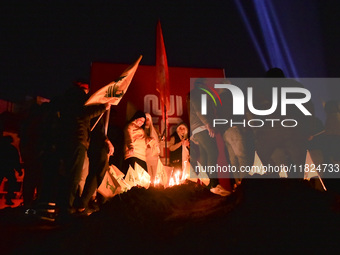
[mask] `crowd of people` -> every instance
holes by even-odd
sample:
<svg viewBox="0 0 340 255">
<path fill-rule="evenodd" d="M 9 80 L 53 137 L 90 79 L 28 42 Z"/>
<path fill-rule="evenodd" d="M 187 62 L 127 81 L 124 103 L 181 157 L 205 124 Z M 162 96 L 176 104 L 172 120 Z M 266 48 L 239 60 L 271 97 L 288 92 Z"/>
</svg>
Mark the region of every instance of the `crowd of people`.
<svg viewBox="0 0 340 255">
<path fill-rule="evenodd" d="M 78 81 L 62 95 L 42 105 L 33 105 L 27 117 L 23 120 L 20 135 L 20 153 L 24 164 L 23 207 L 27 215 L 52 204 L 56 206 L 59 216 L 88 215 L 97 210 L 106 200 L 96 192 L 102 181 L 114 154 L 119 155 L 115 162 L 122 162 L 118 167 L 125 175 L 130 167 L 135 168 L 136 163 L 150 175 L 151 185 L 155 182 L 160 154 L 160 143 L 163 138 L 155 128 L 150 114 L 138 110 L 126 124 L 122 133 L 124 137 L 123 146 L 114 146 L 108 135 L 102 115 L 110 108 L 110 103 L 93 105 L 84 105 L 89 97 L 89 84 L 84 81 Z M 212 127 L 212 118 L 233 119 L 237 123 L 242 123 L 244 116 L 233 115 L 233 94 L 227 89 L 217 89 L 221 103 L 220 107 L 207 107 L 214 110 L 207 114 L 201 114 L 201 88 L 207 88 L 204 79 L 198 79 L 187 97 L 187 102 L 190 121 L 190 127 L 185 123 L 179 123 L 170 137 L 167 147 L 170 152 L 170 166 L 183 172 L 189 162 L 194 167 L 199 161 L 201 165 L 215 166 L 220 152 L 217 146 L 216 135 L 219 131 L 224 143 L 227 162 L 239 170 L 243 166 L 252 166 L 256 150 L 263 164 L 282 165 L 292 164 L 305 165 L 306 150 L 322 151 L 325 162 L 332 160 L 338 162 L 340 154 L 335 146 L 331 153 L 325 148 L 322 137 L 329 140 L 329 145 L 339 140 L 339 129 L 335 128 L 340 122 L 333 123 L 329 117 L 325 127 L 313 116 L 304 116 L 298 111 L 290 111 L 287 117 L 299 120 L 299 126 L 292 128 L 285 128 L 281 126 L 257 128 L 240 125 L 229 126 L 225 125 Z M 9 184 L 6 203 L 11 206 L 15 182 L 14 169 L 22 175 L 18 153 L 7 137 L 1 137 L 1 154 L 6 156 L 1 164 L 1 180 L 6 176 Z M 220 182 L 216 172 L 207 172 L 210 182 L 207 187 L 212 193 L 222 196 L 227 196 L 242 183 L 245 173 L 236 170 L 230 177 L 232 190 L 226 190 Z M 270 109 L 272 100 L 272 86 L 263 80 L 257 86 L 259 93 L 255 93 L 253 101 L 257 109 Z M 281 84 L 274 84 L 280 87 L 302 87 L 301 83 L 285 78 L 281 69 L 273 69 L 267 72 L 267 78 L 282 78 Z M 325 106 L 326 114 L 338 118 L 340 104 L 332 101 Z M 303 172 L 289 173 L 294 179 L 303 179 Z M 277 120 L 279 114 L 277 110 L 268 117 Z M 313 113 L 313 105 L 309 102 L 305 106 Z M 246 118 L 252 119 L 251 112 L 246 112 Z M 209 106 L 212 101 L 207 100 Z M 225 79 L 226 84 L 231 82 Z"/>
<path fill-rule="evenodd" d="M 57 209 L 58 215 L 62 217 L 68 217 L 72 215 L 88 215 L 99 209 L 100 205 L 105 202 L 105 198 L 96 192 L 102 181 L 111 161 L 118 162 L 118 166 L 125 175 L 130 167 L 134 168 L 137 164 L 150 174 L 152 184 L 155 181 L 160 152 L 160 143 L 161 137 L 158 131 L 154 128 L 151 115 L 138 110 L 131 119 L 127 122 L 123 132 L 124 139 L 123 146 L 117 145 L 117 149 L 123 149 L 123 154 L 118 152 L 119 157 L 123 155 L 123 162 L 121 159 L 111 160 L 116 149 L 109 138 L 102 115 L 110 108 L 110 102 L 106 104 L 84 105 L 89 97 L 89 84 L 85 81 L 77 81 L 66 92 L 47 103 L 33 104 L 25 118 L 22 120 L 20 132 L 20 150 L 23 166 L 20 165 L 19 154 L 15 147 L 10 142 L 8 137 L 2 137 L 1 142 L 1 150 L 7 153 L 8 164 L 2 163 L 3 167 L 8 166 L 6 170 L 1 171 L 8 180 L 8 191 L 6 197 L 6 203 L 11 206 L 16 184 L 14 169 L 22 175 L 22 168 L 24 169 L 23 192 L 23 209 L 26 214 L 35 214 L 48 211 L 52 208 Z M 181 131 L 181 140 L 185 139 L 187 148 L 189 146 L 187 125 L 185 132 Z M 182 162 L 182 154 L 177 153 L 175 158 L 181 157 L 177 161 Z M 187 151 L 186 160 L 190 159 Z M 46 213 L 42 216 L 46 219 Z"/>
<path fill-rule="evenodd" d="M 83 81 L 78 81 L 62 95 L 49 102 L 33 108 L 30 115 L 24 120 L 20 134 L 21 142 L 20 146 L 24 163 L 25 174 L 23 184 L 23 205 L 27 213 L 31 210 L 35 211 L 37 205 L 44 206 L 52 201 L 57 204 L 60 215 L 72 214 L 77 211 L 84 211 L 89 201 L 100 180 L 104 168 L 108 163 L 108 154 L 113 154 L 113 146 L 105 135 L 101 133 L 100 124 L 90 134 L 91 120 L 99 116 L 110 108 L 109 104 L 83 106 L 88 99 L 89 85 Z M 86 155 L 89 159 L 89 165 L 88 174 L 81 194 L 79 193 L 84 163 Z M 107 151 L 103 157 L 103 147 Z M 93 149 L 93 145 L 100 149 Z"/>
</svg>

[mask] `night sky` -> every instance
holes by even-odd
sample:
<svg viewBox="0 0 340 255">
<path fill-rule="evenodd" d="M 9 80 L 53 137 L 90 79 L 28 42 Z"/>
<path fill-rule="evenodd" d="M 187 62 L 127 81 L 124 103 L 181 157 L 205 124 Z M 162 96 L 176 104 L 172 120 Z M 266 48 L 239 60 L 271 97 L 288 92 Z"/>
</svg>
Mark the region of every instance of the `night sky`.
<svg viewBox="0 0 340 255">
<path fill-rule="evenodd" d="M 136 60 L 139 55 L 144 55 L 140 65 L 155 65 L 155 31 L 158 18 L 161 21 L 169 66 L 213 68 L 224 68 L 227 76 L 234 77 L 258 77 L 264 74 L 265 68 L 262 63 L 236 6 L 234 0 L 217 1 L 176 1 L 153 0 L 141 1 L 126 0 L 104 1 L 97 0 L 67 1 L 3 1 L 0 5 L 0 99 L 18 100 L 25 95 L 51 97 L 61 93 L 75 80 L 81 78 L 90 79 L 91 62 L 105 62 L 130 64 Z M 339 25 L 337 1 L 318 1 L 314 0 L 292 1 L 276 0 L 275 5 L 278 18 L 299 73 L 303 77 L 339 77 Z M 253 8 L 253 1 L 241 1 L 261 44 L 265 47 Z"/>
</svg>

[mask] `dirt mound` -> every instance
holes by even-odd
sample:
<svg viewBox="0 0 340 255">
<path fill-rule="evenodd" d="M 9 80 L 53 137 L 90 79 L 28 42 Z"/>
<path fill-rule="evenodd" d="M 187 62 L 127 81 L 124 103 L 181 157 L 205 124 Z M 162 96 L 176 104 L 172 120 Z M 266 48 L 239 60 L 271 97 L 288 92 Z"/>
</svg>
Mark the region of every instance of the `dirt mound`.
<svg viewBox="0 0 340 255">
<path fill-rule="evenodd" d="M 96 254 L 100 253 L 133 254 L 137 253 L 150 254 L 198 253 L 198 254 L 224 251 L 230 253 L 247 253 L 257 251 L 276 253 L 283 251 L 288 252 L 297 251 L 301 252 L 318 251 L 324 253 L 339 248 L 337 238 L 333 233 L 340 228 L 339 212 L 332 209 L 338 201 L 332 193 L 313 190 L 307 182 L 282 179 L 275 180 L 261 179 L 249 179 L 243 181 L 242 185 L 228 197 L 221 197 L 213 194 L 205 187 L 194 183 L 190 183 L 166 189 L 152 188 L 147 189 L 135 187 L 109 201 L 97 212 L 88 217 L 78 217 L 65 224 L 54 223 L 44 227 L 38 222 L 25 223 L 17 217 L 17 223 L 7 221 L 6 229 L 10 229 L 12 223 L 17 234 L 21 238 L 17 242 L 23 245 L 11 248 L 17 253 L 24 254 Z M 13 231 L 11 238 L 15 237 Z"/>
</svg>

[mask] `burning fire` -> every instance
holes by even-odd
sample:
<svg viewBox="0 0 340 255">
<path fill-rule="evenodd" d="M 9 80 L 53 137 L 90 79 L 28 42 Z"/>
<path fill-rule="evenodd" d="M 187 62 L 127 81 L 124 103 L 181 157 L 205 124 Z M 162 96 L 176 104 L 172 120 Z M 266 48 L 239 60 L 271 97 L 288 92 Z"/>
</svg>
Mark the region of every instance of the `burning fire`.
<svg viewBox="0 0 340 255">
<path fill-rule="evenodd" d="M 174 174 L 174 175 L 170 177 L 169 184 L 170 187 L 175 185 L 179 185 L 180 183 L 180 175 L 181 173 L 178 169 Z"/>
<path fill-rule="evenodd" d="M 163 175 L 156 175 L 152 185 L 156 187 L 161 185 L 165 187 L 171 187 L 177 185 L 181 185 L 185 180 L 189 178 L 189 172 L 186 168 L 188 162 L 186 160 L 184 163 L 185 169 L 184 167 L 183 171 L 180 169 L 175 169 L 168 167 L 168 172 L 166 174 L 166 171 L 163 172 Z M 167 178 L 167 174 L 168 173 L 169 174 Z"/>
<path fill-rule="evenodd" d="M 154 182 L 154 186 L 158 186 L 159 185 L 161 180 L 160 180 L 159 176 L 156 176 Z"/>
<path fill-rule="evenodd" d="M 178 171 L 175 171 L 174 175 L 170 177 L 169 183 L 169 187 L 172 187 L 173 186 L 182 184 L 188 177 L 188 174 L 184 173 L 183 174 L 180 170 L 176 170 Z"/>
</svg>

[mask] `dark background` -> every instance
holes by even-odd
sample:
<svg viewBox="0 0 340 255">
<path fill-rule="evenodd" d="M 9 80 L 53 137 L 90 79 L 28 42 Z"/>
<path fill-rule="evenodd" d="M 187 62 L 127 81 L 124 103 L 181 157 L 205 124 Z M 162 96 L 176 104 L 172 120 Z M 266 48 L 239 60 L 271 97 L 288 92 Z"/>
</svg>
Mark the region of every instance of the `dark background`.
<svg viewBox="0 0 340 255">
<path fill-rule="evenodd" d="M 100 0 L 64 1 L 14 1 L 2 1 L 0 8 L 0 98 L 15 101 L 26 95 L 34 96 L 38 95 L 50 98 L 63 92 L 75 80 L 79 78 L 90 79 L 91 62 L 104 62 L 130 64 L 136 60 L 139 55 L 144 55 L 140 65 L 155 65 L 155 36 L 156 24 L 159 18 L 162 26 L 169 66 L 185 67 L 224 68 L 228 77 L 261 77 L 268 67 L 277 66 L 280 62 L 273 62 L 266 66 L 262 63 L 258 52 L 236 4 L 241 3 L 263 53 L 263 58 L 270 59 L 270 46 L 264 38 L 258 18 L 266 16 L 255 11 L 255 3 L 271 3 L 281 27 L 279 36 L 283 36 L 299 77 L 338 77 L 339 64 L 339 8 L 336 1 L 320 1 L 314 0 L 238 1 L 234 0 L 218 1 L 176 1 L 158 1 L 154 0 L 142 1 L 125 0 L 107 1 Z"/>
</svg>

